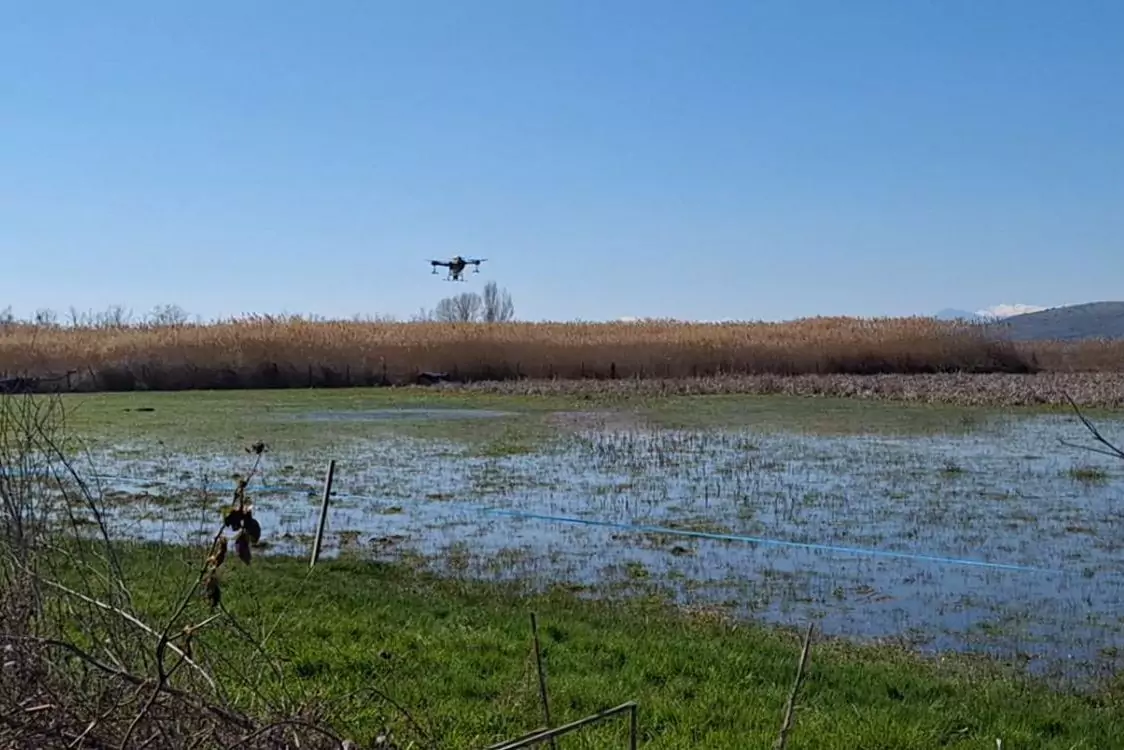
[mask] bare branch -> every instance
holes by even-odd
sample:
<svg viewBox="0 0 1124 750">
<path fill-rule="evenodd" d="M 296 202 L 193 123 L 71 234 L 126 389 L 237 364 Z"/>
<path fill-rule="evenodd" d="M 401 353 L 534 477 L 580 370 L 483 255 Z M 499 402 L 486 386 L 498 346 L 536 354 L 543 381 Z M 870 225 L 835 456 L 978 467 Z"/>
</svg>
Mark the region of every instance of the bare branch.
<svg viewBox="0 0 1124 750">
<path fill-rule="evenodd" d="M 1059 439 L 1060 444 L 1107 456 L 1124 460 L 1124 451 L 1106 438 L 1094 424 L 1083 414 L 1078 406 L 1068 393 L 1064 393 L 1065 398 L 1072 407 L 1078 418 L 1091 434 L 1096 442 L 1100 443 L 1105 448 L 1098 448 L 1094 446 L 1084 446 L 1072 443 Z"/>
<path fill-rule="evenodd" d="M 54 581 L 43 579 L 43 583 L 94 606 L 113 613 L 149 634 L 158 639 L 165 637 L 134 616 L 122 610 L 91 598 Z M 204 679 L 213 690 L 216 686 L 214 679 L 200 666 L 193 661 L 178 647 L 168 642 L 167 647 L 183 657 Z"/>
<path fill-rule="evenodd" d="M 288 746 L 318 750 L 343 744 L 319 710 L 309 711 L 309 703 L 292 696 L 283 668 L 265 648 L 280 627 L 284 611 L 260 624 L 264 637 L 257 638 L 258 627 L 242 622 L 215 595 L 210 615 L 185 624 L 193 597 L 214 583 L 222 561 L 217 543 L 227 527 L 244 535 L 235 541 L 243 561 L 249 542 L 256 546 L 261 530 L 245 494 L 247 482 L 259 473 L 264 443 L 246 449 L 255 454 L 251 470 L 235 492 L 235 508 L 226 513 L 198 570 L 191 571 L 165 613 L 144 612 L 134 604 L 120 549 L 96 476 L 88 483 L 66 456 L 76 442 L 66 438 L 60 397 L 0 394 L 0 651 L 4 655 L 0 696 L 0 745 L 134 749 L 142 747 L 226 747 L 234 743 L 247 750 Z M 234 648 L 206 650 L 207 635 L 220 628 L 235 635 Z M 249 696 L 255 715 L 232 709 Z M 190 669 L 190 679 L 172 679 Z M 156 614 L 160 625 L 145 620 Z"/>
</svg>

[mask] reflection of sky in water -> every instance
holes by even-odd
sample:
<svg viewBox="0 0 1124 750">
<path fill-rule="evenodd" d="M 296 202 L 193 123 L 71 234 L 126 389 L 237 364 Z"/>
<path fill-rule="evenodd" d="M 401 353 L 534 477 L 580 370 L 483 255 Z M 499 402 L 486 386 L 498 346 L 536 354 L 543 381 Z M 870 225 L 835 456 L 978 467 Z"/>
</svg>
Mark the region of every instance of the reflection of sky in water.
<svg viewBox="0 0 1124 750">
<path fill-rule="evenodd" d="M 927 647 L 982 649 L 1008 656 L 1050 657 L 1036 666 L 1081 672 L 1083 662 L 1104 662 L 1099 650 L 1124 645 L 1121 576 L 1124 513 L 1117 510 L 1124 464 L 1057 444 L 1058 438 L 1082 441 L 1081 428 L 1064 416 L 1017 421 L 1014 429 L 965 437 L 822 437 L 728 431 L 589 431 L 562 438 L 544 454 L 474 457 L 456 443 L 392 437 L 356 443 L 349 455 L 337 455 L 335 493 L 329 524 L 329 555 L 343 543 L 372 555 L 411 551 L 438 557 L 453 547 L 469 554 L 475 575 L 595 583 L 629 578 L 627 563 L 643 585 L 659 584 L 683 602 L 721 602 L 765 620 L 788 623 L 815 616 L 827 633 L 880 637 L 917 636 Z M 251 493 L 267 539 L 279 550 L 307 553 L 318 513 L 324 456 L 265 455 L 264 483 L 277 490 Z M 123 457 L 101 464 L 114 488 L 168 492 L 170 486 L 197 487 L 205 472 L 224 489 L 246 464 L 244 455 L 236 461 L 181 459 L 164 462 Z M 123 534 L 172 540 L 194 531 L 212 535 L 218 511 L 172 511 L 162 504 L 139 502 L 117 517 Z M 489 514 L 491 508 L 598 521 L 665 526 L 854 548 L 854 553 L 640 533 L 628 530 Z M 865 549 L 1033 567 L 1043 571 L 1014 571 L 863 554 Z M 1096 466 L 1108 473 L 1104 483 L 1079 482 L 1066 472 L 1074 466 Z"/>
</svg>

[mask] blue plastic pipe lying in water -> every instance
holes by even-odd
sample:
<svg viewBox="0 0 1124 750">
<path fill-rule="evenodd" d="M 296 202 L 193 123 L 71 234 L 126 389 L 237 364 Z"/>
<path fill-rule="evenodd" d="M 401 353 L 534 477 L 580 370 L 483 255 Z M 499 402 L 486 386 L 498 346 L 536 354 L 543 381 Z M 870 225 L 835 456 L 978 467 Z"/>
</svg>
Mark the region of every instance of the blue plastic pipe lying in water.
<svg viewBox="0 0 1124 750">
<path fill-rule="evenodd" d="M 914 553 L 794 541 L 780 539 L 694 530 L 535 513 L 527 511 L 455 503 L 464 509 L 485 514 L 570 524 L 603 527 L 643 533 L 665 534 L 722 541 L 731 541 L 765 546 L 784 547 L 861 556 L 892 558 L 959 566 L 1026 572 L 1062 574 L 1066 571 L 1004 563 Z M 292 486 L 255 486 L 255 491 L 289 492 L 307 494 L 309 489 Z M 378 500 L 371 497 L 341 492 L 337 496 L 355 499 Z M 209 484 L 208 489 L 225 489 L 232 491 L 234 486 L 224 483 Z M 123 480 L 128 478 L 102 474 L 98 478 Z M 22 472 L 7 472 L 14 475 Z M 442 503 L 448 507 L 452 503 Z"/>
<path fill-rule="evenodd" d="M 614 528 L 639 532 L 675 535 L 716 540 L 732 541 L 771 546 L 801 548 L 811 550 L 858 555 L 895 558 L 954 565 L 1027 572 L 1052 573 L 1062 573 L 1062 571 L 1012 564 L 893 551 L 801 542 L 750 536 L 673 528 L 533 513 L 525 511 L 489 508 L 477 508 L 486 513 L 511 517 Z"/>
</svg>

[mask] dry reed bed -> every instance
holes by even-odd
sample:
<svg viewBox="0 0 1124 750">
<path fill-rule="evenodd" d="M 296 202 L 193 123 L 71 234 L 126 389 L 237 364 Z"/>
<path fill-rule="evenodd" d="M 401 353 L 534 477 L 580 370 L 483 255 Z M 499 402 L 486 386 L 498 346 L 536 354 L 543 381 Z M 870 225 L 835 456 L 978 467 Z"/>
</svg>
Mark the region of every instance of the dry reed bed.
<svg viewBox="0 0 1124 750">
<path fill-rule="evenodd" d="M 838 374 L 781 376 L 771 375 L 736 375 L 698 378 L 599 380 L 551 380 L 485 381 L 461 384 L 445 384 L 442 388 L 468 392 L 513 395 L 623 396 L 724 395 L 744 394 L 837 397 L 949 405 L 1010 407 L 1043 405 L 1066 406 L 1066 393 L 1079 405 L 1092 408 L 1124 409 L 1124 372 L 1042 372 L 1033 374 L 992 373 L 980 374 L 949 373 L 905 375 L 900 374 L 858 375 Z"/>
<path fill-rule="evenodd" d="M 627 377 L 679 378 L 727 373 L 795 375 L 844 373 L 1023 372 L 1037 368 L 1124 369 L 1124 342 L 1098 342 L 1076 345 L 1017 345 L 988 338 L 979 326 L 941 322 L 926 318 L 862 319 L 836 317 L 806 319 L 784 323 L 700 324 L 668 322 L 622 323 L 524 323 L 478 324 L 322 322 L 265 319 L 165 328 L 77 329 L 19 326 L 0 333 L 0 371 L 10 376 L 51 376 L 75 370 L 75 387 L 85 390 L 106 390 L 343 385 L 410 382 L 420 371 L 445 371 L 460 379 Z"/>
<path fill-rule="evenodd" d="M 1037 369 L 1124 370 L 1124 341 L 1022 346 L 989 338 L 978 326 L 940 322 L 928 318 L 862 319 L 836 317 L 806 319 L 784 323 L 717 324 L 663 323 L 512 323 L 494 324 L 374 323 L 250 320 L 210 325 L 155 328 L 91 329 L 13 327 L 0 335 L 0 374 L 46 377 L 72 371 L 71 389 L 105 390 L 322 386 L 412 382 L 419 372 L 440 371 L 462 380 L 613 377 L 675 378 L 727 374 L 849 374 L 963 372 L 1025 372 Z"/>
</svg>

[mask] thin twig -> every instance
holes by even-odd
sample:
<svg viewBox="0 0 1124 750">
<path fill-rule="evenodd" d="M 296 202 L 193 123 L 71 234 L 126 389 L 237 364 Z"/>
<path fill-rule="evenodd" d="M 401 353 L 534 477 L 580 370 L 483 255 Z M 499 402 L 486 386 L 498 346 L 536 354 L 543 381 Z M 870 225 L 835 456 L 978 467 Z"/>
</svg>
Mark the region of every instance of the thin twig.
<svg viewBox="0 0 1124 750">
<path fill-rule="evenodd" d="M 130 723 L 119 745 L 119 750 L 125 750 L 130 739 L 142 720 L 149 712 L 159 697 L 161 692 L 165 685 L 166 678 L 162 665 L 159 668 L 160 673 L 156 684 L 151 695 L 141 710 L 138 712 Z"/>
<path fill-rule="evenodd" d="M 151 696 L 144 706 L 132 720 L 120 744 L 120 750 L 124 750 L 140 722 L 152 708 L 166 686 L 170 674 L 178 665 L 174 666 L 172 670 L 167 670 L 165 666 L 165 653 L 168 647 L 179 653 L 183 661 L 194 664 L 184 652 L 170 642 L 171 631 L 173 627 L 186 610 L 192 600 L 196 595 L 210 564 L 209 559 L 204 562 L 200 571 L 192 585 L 181 600 L 177 608 L 167 620 L 163 630 L 160 634 L 156 648 L 157 672 L 157 681 Z M 247 477 L 240 486 L 240 491 L 256 473 L 260 465 L 262 455 L 259 451 L 256 456 L 255 462 Z M 225 529 L 225 521 L 217 531 L 211 545 L 212 550 Z"/>
<path fill-rule="evenodd" d="M 142 621 L 127 612 L 87 596 L 49 579 L 42 579 L 43 583 L 95 606 L 115 614 L 159 640 L 162 636 Z M 179 647 L 169 643 L 168 647 L 184 658 L 188 664 L 194 668 L 204 679 L 213 690 L 217 687 L 213 678 L 199 665 L 188 657 Z"/>
<path fill-rule="evenodd" d="M 82 733 L 71 742 L 68 748 L 76 748 L 81 745 L 86 736 L 96 728 L 98 724 L 107 719 L 124 705 L 127 699 L 123 697 L 117 699 L 114 705 L 98 716 L 93 719 Z M 134 696 L 139 692 L 139 688 L 134 692 Z"/>
<path fill-rule="evenodd" d="M 803 679 L 805 668 L 810 652 L 811 640 L 815 623 L 810 623 L 805 634 L 799 664 L 786 706 L 784 718 L 778 737 L 774 745 L 774 750 L 784 750 L 787 744 L 788 735 L 792 725 L 797 694 Z"/>
<path fill-rule="evenodd" d="M 307 721 L 296 719 L 278 721 L 263 727 L 247 735 L 226 748 L 226 750 L 233 750 L 254 740 L 270 732 L 280 728 L 295 726 L 304 728 L 318 733 L 330 739 L 342 748 L 345 744 L 343 739 L 323 727 Z"/>
<path fill-rule="evenodd" d="M 350 699 L 370 695 L 378 698 L 386 702 L 404 716 L 404 717 L 413 728 L 425 741 L 428 746 L 436 749 L 437 745 L 432 736 L 405 707 L 393 699 L 390 695 L 376 687 L 366 686 L 344 694 L 335 696 L 332 700 L 338 702 L 345 698 Z"/>
<path fill-rule="evenodd" d="M 1076 444 L 1060 439 L 1060 443 L 1067 446 L 1124 460 L 1124 450 L 1105 438 L 1096 426 L 1083 414 L 1078 406 L 1068 393 L 1063 394 L 1078 418 L 1091 434 L 1096 441 L 1106 448 L 1100 448 Z"/>
<path fill-rule="evenodd" d="M 124 573 L 103 514 L 98 504 L 94 499 L 82 477 L 77 472 L 69 461 L 56 441 L 45 433 L 40 423 L 37 432 L 50 452 L 60 461 L 70 478 L 77 484 L 88 509 L 93 513 L 98 529 L 108 553 L 108 561 L 117 577 L 117 582 L 128 599 L 131 607 L 133 603 L 131 593 L 124 585 L 125 578 Z M 62 478 L 52 469 L 52 474 L 58 484 L 62 487 Z M 100 482 L 95 472 L 94 478 L 100 488 Z M 93 460 L 87 448 L 87 458 Z"/>
<path fill-rule="evenodd" d="M 90 665 L 109 675 L 117 677 L 138 686 L 142 687 L 150 682 L 129 672 L 118 669 L 99 660 L 73 644 L 55 639 L 29 636 L 16 637 L 0 634 L 0 640 L 30 642 L 63 649 Z M 221 707 L 210 704 L 193 695 L 175 688 L 166 687 L 166 693 L 181 700 L 198 709 L 205 710 L 246 730 L 253 730 L 253 722 L 245 717 Z"/>
<path fill-rule="evenodd" d="M 227 620 L 242 637 L 248 643 L 262 656 L 264 661 L 271 667 L 278 679 L 284 680 L 284 676 L 282 668 L 273 660 L 265 649 L 263 644 L 258 642 L 228 609 L 221 601 L 218 605 L 220 613 L 226 616 Z"/>
<path fill-rule="evenodd" d="M 284 683 L 284 675 L 263 648 L 279 629 L 285 613 L 279 613 L 260 641 L 256 628 L 248 628 L 219 601 L 212 602 L 217 610 L 193 626 L 190 604 L 217 565 L 213 557 L 204 562 L 198 575 L 175 593 L 160 622 L 148 619 L 133 602 L 117 544 L 112 536 L 99 476 L 86 483 L 64 454 L 70 442 L 56 437 L 57 397 L 40 409 L 38 399 L 4 400 L 0 405 L 0 467 L 12 466 L 13 472 L 0 468 L 0 514 L 9 529 L 0 543 L 0 599 L 11 599 L 16 632 L 0 632 L 0 647 L 21 642 L 35 645 L 20 647 L 32 685 L 0 709 L 0 734 L 25 744 L 97 748 L 226 746 L 237 740 L 240 750 L 264 744 L 297 748 L 311 741 L 314 747 L 343 744 L 321 717 L 268 710 L 245 714 L 227 707 L 224 667 L 224 653 L 192 653 L 192 635 L 223 624 L 254 645 Z M 72 623 L 78 628 L 77 640 L 50 631 L 50 625 Z M 236 501 L 260 468 L 262 450 L 254 446 L 257 458 L 248 478 L 241 481 Z M 185 663 L 202 677 L 174 687 Z M 260 699 L 252 674 L 235 668 L 230 676 L 247 681 Z M 421 734 L 426 734 L 410 714 L 383 693 L 379 695 L 400 710 Z M 72 537 L 76 545 L 57 545 L 59 533 Z M 148 636 L 156 639 L 155 649 L 144 647 Z M 96 530 L 88 536 L 86 527 L 92 519 Z M 226 517 L 215 538 L 224 534 Z M 196 564 L 188 561 L 187 576 Z M 271 674 L 263 669 L 258 680 Z"/>
</svg>

